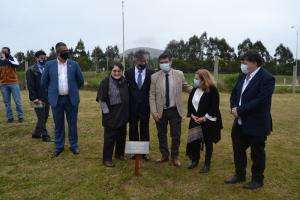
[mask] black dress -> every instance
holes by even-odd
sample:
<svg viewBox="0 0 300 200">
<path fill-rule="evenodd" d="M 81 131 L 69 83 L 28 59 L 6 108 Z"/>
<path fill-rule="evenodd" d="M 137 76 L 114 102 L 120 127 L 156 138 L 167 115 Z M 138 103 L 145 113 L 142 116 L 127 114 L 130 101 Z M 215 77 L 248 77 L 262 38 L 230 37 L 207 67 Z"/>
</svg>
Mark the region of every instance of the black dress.
<svg viewBox="0 0 300 200">
<path fill-rule="evenodd" d="M 198 117 L 204 117 L 207 113 L 211 117 L 216 119 L 216 121 L 212 121 L 208 119 L 204 122 L 200 124 L 196 122 L 191 118 L 190 118 L 189 129 L 199 126 L 201 126 L 203 134 L 203 139 L 200 139 L 187 144 L 186 153 L 192 161 L 198 161 L 200 158 L 200 150 L 204 141 L 206 149 L 205 162 L 209 166 L 213 149 L 213 143 L 219 142 L 221 138 L 221 129 L 223 128 L 221 114 L 219 108 L 219 95 L 218 91 L 216 87 L 212 86 L 208 91 L 204 91 L 200 99 L 197 111 L 194 107 L 192 101 L 197 88 L 193 89 L 189 96 L 188 103 L 188 112 L 187 116 L 191 117 L 192 114 Z"/>
</svg>

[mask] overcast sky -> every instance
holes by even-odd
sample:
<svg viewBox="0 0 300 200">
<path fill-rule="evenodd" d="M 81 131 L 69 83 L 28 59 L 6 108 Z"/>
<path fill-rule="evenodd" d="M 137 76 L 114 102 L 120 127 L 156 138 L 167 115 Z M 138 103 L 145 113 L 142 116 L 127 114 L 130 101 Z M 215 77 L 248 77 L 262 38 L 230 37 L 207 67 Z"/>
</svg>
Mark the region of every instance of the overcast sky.
<svg viewBox="0 0 300 200">
<path fill-rule="evenodd" d="M 125 0 L 126 48 L 130 48 L 143 46 L 164 49 L 167 43 L 173 39 L 186 39 L 195 34 L 199 35 L 205 31 L 211 36 L 224 37 L 228 42 L 236 50 L 239 43 L 248 36 L 252 41 L 261 40 L 272 54 L 278 44 L 284 43 L 295 53 L 296 37 L 295 30 L 290 29 L 291 25 L 298 25 L 300 30 L 300 0 L 198 0 Z M 122 34 L 121 0 L 4 0 L 0 0 L 0 11 L 1 15 L 0 26 L 0 46 L 9 46 L 14 53 L 18 51 L 45 49 L 49 53 L 49 48 L 59 41 L 63 41 L 73 48 L 81 37 L 85 43 L 87 50 L 92 50 L 97 44 L 104 50 L 108 44 L 118 44 L 121 52 Z"/>
</svg>

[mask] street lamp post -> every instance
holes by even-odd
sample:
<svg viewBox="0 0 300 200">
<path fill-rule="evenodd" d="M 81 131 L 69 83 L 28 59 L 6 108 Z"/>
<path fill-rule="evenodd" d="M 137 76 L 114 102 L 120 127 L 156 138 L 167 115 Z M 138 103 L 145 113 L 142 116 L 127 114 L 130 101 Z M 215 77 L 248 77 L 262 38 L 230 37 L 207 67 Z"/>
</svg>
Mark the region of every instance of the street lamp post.
<svg viewBox="0 0 300 200">
<path fill-rule="evenodd" d="M 296 26 L 293 26 L 290 28 L 295 29 L 296 33 L 296 48 L 295 63 L 296 63 L 294 67 L 293 74 L 293 93 L 295 93 L 297 81 L 297 77 L 298 71 L 297 73 L 298 65 L 298 40 L 299 32 Z"/>
<path fill-rule="evenodd" d="M 123 49 L 122 60 L 124 68 L 124 72 L 125 70 L 125 27 L 124 12 L 124 0 L 122 0 L 122 24 L 123 40 Z"/>
</svg>

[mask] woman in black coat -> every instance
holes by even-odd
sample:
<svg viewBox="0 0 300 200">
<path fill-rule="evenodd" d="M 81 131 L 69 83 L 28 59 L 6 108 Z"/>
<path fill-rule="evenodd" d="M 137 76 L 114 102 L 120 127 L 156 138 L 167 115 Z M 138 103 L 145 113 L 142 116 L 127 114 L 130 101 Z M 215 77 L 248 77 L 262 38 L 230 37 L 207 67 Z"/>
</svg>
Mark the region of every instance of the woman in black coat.
<svg viewBox="0 0 300 200">
<path fill-rule="evenodd" d="M 129 95 L 127 82 L 122 75 L 123 68 L 122 64 L 118 63 L 114 65 L 112 70 L 111 75 L 103 79 L 100 84 L 96 100 L 100 103 L 100 105 L 102 112 L 102 124 L 104 128 L 104 134 L 103 157 L 103 164 L 108 167 L 114 167 L 114 164 L 112 162 L 112 156 L 115 147 L 115 157 L 120 160 L 124 160 L 124 152 L 126 140 L 126 125 L 128 121 L 129 115 Z"/>
<path fill-rule="evenodd" d="M 208 70 L 202 69 L 196 72 L 194 82 L 194 87 L 192 91 L 189 96 L 188 103 L 188 117 L 190 117 L 189 130 L 188 141 L 186 151 L 186 153 L 191 160 L 191 161 L 188 167 L 190 169 L 194 168 L 198 165 L 200 157 L 200 153 L 204 143 L 205 149 L 205 162 L 203 167 L 200 172 L 205 173 L 209 172 L 210 168 L 211 160 L 213 149 L 213 143 L 217 143 L 221 138 L 221 129 L 223 128 L 222 123 L 221 114 L 219 108 L 219 94 L 217 89 L 214 83 L 212 76 Z"/>
</svg>

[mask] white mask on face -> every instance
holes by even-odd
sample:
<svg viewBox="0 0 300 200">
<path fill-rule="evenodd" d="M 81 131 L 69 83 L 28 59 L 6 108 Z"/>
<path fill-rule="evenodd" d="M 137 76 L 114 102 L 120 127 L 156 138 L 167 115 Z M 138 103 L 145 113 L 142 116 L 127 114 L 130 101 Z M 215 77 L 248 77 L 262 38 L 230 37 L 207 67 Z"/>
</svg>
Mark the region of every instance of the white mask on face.
<svg viewBox="0 0 300 200">
<path fill-rule="evenodd" d="M 248 66 L 245 64 L 241 64 L 240 68 L 241 68 L 242 73 L 247 74 L 248 74 L 249 70 L 248 72 Z"/>
<path fill-rule="evenodd" d="M 170 69 L 170 63 L 161 63 L 160 65 L 160 69 L 165 72 L 168 72 Z"/>
<path fill-rule="evenodd" d="M 201 85 L 201 81 L 197 79 L 194 79 L 194 87 L 197 88 Z"/>
</svg>

